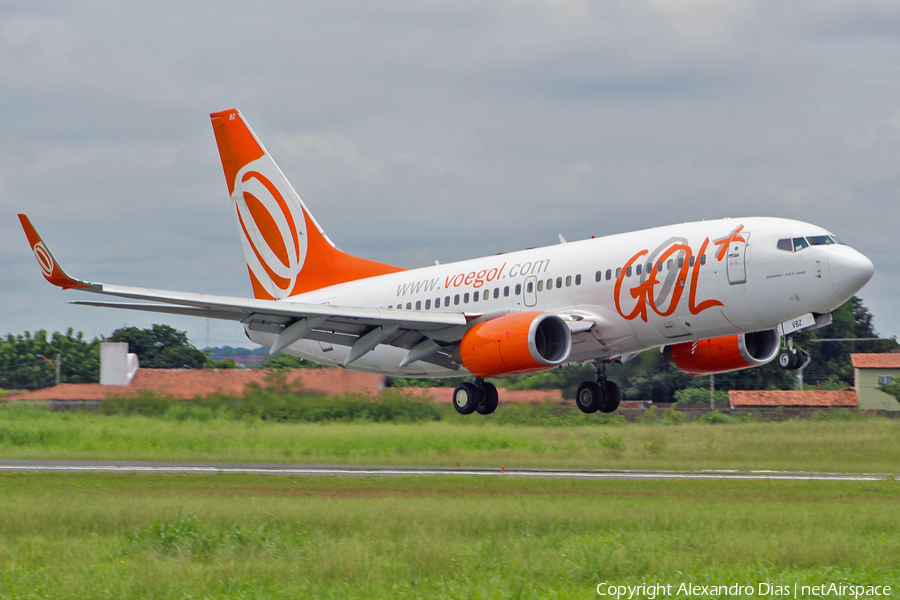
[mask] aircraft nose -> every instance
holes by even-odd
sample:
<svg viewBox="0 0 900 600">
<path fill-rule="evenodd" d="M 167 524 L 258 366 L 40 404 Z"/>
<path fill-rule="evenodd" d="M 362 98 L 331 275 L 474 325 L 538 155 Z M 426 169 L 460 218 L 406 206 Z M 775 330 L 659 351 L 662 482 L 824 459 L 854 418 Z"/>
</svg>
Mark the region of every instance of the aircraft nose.
<svg viewBox="0 0 900 600">
<path fill-rule="evenodd" d="M 828 269 L 832 284 L 835 290 L 842 298 L 847 299 L 861 289 L 871 278 L 874 272 L 874 265 L 865 255 L 847 246 L 832 246 L 828 261 Z"/>
</svg>

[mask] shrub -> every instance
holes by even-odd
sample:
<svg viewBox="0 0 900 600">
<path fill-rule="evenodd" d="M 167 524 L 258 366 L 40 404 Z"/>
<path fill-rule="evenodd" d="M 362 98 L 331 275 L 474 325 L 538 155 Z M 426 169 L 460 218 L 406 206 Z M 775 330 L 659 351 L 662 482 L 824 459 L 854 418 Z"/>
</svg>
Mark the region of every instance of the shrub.
<svg viewBox="0 0 900 600">
<path fill-rule="evenodd" d="M 676 403 L 709 404 L 710 397 L 708 388 L 687 388 L 678 390 L 674 394 Z M 724 390 L 714 390 L 714 400 L 715 404 L 728 404 L 728 392 Z"/>
<path fill-rule="evenodd" d="M 667 445 L 666 439 L 664 435 L 658 435 L 645 442 L 644 446 L 644 450 L 648 453 L 654 456 L 660 456 L 665 452 Z"/>
<path fill-rule="evenodd" d="M 702 416 L 698 421 L 702 423 L 711 424 L 734 424 L 739 421 L 732 416 L 724 414 L 717 410 L 714 410 Z"/>
<path fill-rule="evenodd" d="M 683 424 L 685 417 L 684 413 L 680 412 L 673 406 L 664 411 L 660 422 L 667 425 L 678 425 Z"/>
<path fill-rule="evenodd" d="M 626 445 L 623 436 L 616 436 L 606 433 L 599 437 L 598 442 L 600 447 L 606 448 L 612 450 L 617 453 L 620 454 L 624 453 L 626 449 Z"/>
</svg>

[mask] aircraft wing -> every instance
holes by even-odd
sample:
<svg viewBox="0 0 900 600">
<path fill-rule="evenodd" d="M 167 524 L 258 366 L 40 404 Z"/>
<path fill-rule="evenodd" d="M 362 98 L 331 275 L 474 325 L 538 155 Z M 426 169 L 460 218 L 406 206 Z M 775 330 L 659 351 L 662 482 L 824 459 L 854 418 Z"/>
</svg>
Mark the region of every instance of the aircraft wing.
<svg viewBox="0 0 900 600">
<path fill-rule="evenodd" d="M 21 213 L 19 217 L 45 278 L 51 283 L 64 289 L 77 289 L 104 295 L 143 301 L 138 303 L 95 301 L 76 301 L 72 304 L 108 307 L 238 321 L 254 330 L 277 334 L 278 338 L 270 350 L 273 354 L 303 338 L 350 346 L 351 351 L 345 364 L 351 363 L 379 344 L 389 344 L 410 350 L 405 363 L 421 360 L 458 369 L 445 346 L 460 340 L 469 320 L 482 316 L 475 314 L 377 309 L 301 303 L 284 300 L 265 300 L 103 284 L 73 278 L 63 270 L 27 217 Z"/>
</svg>

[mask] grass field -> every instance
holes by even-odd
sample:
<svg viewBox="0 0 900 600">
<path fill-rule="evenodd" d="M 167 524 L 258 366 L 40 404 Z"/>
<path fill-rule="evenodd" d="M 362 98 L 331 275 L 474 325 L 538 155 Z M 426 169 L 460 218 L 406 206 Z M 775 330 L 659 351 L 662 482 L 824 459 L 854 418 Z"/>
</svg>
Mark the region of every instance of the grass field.
<svg viewBox="0 0 900 600">
<path fill-rule="evenodd" d="M 462 478 L 349 479 L 246 476 L 72 475 L 0 474 L 0 598 L 596 598 L 599 583 L 732 585 L 847 583 L 900 586 L 900 482 L 683 482 L 595 482 Z"/>
<path fill-rule="evenodd" d="M 19 474 L 0 474 L 0 598 L 597 598 L 597 584 L 732 585 L 817 585 L 823 583 L 892 586 L 894 597 L 900 589 L 900 481 L 892 477 L 872 482 L 708 481 L 572 481 L 466 477 L 381 479 L 300 478 L 235 475 Z M 163 460 L 492 466 L 529 466 L 652 469 L 757 469 L 900 473 L 900 422 L 881 419 L 763 423 L 525 426 L 480 419 L 392 423 L 280 423 L 251 418 L 237 420 L 206 412 L 176 418 L 48 412 L 28 407 L 0 410 L 0 458 Z"/>
<path fill-rule="evenodd" d="M 562 427 L 502 425 L 473 418 L 463 422 L 430 421 L 418 423 L 274 423 L 257 419 L 239 420 L 213 418 L 176 420 L 152 417 L 49 412 L 32 408 L 0 411 L 0 458 L 158 460 L 291 463 L 391 464 L 451 466 L 458 462 L 465 466 L 621 468 L 626 469 L 757 469 L 900 473 L 900 421 L 883 419 L 856 421 L 789 421 L 780 423 L 603 425 Z"/>
</svg>

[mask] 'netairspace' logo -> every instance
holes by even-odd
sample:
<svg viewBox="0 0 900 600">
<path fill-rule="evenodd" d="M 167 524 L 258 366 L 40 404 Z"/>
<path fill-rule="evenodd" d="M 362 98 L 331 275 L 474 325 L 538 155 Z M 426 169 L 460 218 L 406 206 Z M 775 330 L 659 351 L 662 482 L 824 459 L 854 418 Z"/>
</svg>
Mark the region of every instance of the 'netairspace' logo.
<svg viewBox="0 0 900 600">
<path fill-rule="evenodd" d="M 831 596 L 838 598 L 850 598 L 891 596 L 892 586 L 862 585 L 839 583 L 823 583 L 816 585 L 802 585 L 798 583 L 783 585 L 767 582 L 753 584 L 707 585 L 696 585 L 689 582 L 676 585 L 659 583 L 634 585 L 618 585 L 604 582 L 596 586 L 597 595 L 610 597 L 619 600 L 633 600 L 640 599 L 653 600 L 658 597 L 746 596 L 755 597 L 780 597 L 797 599 L 814 597 Z"/>
</svg>

